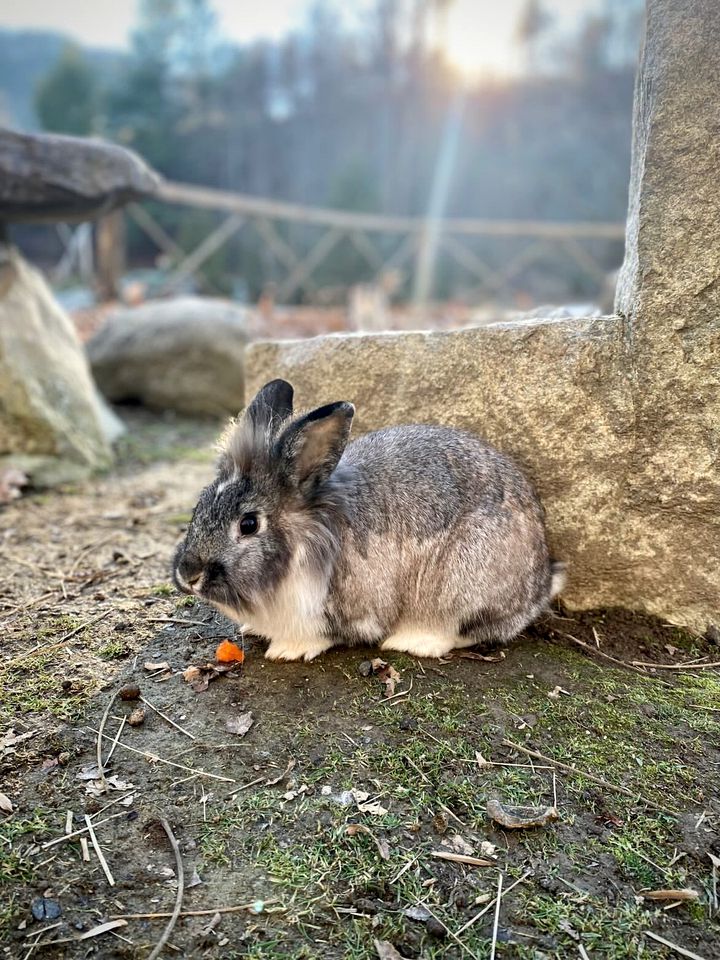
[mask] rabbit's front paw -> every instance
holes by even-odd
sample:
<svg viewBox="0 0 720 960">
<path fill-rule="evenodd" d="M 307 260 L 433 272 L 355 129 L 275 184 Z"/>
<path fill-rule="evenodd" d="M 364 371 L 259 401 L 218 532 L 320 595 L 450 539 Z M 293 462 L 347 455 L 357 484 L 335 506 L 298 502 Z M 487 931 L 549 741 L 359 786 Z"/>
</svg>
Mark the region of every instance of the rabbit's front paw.
<svg viewBox="0 0 720 960">
<path fill-rule="evenodd" d="M 446 655 L 459 644 L 458 638 L 444 634 L 418 629 L 405 629 L 396 631 L 381 644 L 381 650 L 391 650 L 408 653 L 413 656 L 431 658 L 439 658 Z"/>
<path fill-rule="evenodd" d="M 301 660 L 308 661 L 312 660 L 332 646 L 331 641 L 323 638 L 318 638 L 313 640 L 287 641 L 272 641 L 265 653 L 265 659 L 280 661 L 296 661 Z"/>
</svg>

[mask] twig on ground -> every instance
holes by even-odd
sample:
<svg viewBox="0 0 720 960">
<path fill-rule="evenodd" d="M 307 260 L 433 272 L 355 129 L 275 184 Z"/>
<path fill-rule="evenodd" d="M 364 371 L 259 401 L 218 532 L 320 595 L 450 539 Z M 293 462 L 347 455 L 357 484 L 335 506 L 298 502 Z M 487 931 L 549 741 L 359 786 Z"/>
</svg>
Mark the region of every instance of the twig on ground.
<svg viewBox="0 0 720 960">
<path fill-rule="evenodd" d="M 151 753 L 137 749 L 119 741 L 118 746 L 128 751 L 144 757 L 152 762 L 158 762 L 181 769 L 194 775 L 206 777 L 228 783 L 237 783 L 235 779 L 211 773 L 171 761 Z M 98 733 L 93 727 L 87 727 L 93 732 Z M 108 740 L 113 739 L 106 735 L 102 735 Z"/>
<path fill-rule="evenodd" d="M 188 917 L 213 916 L 217 913 L 222 914 L 230 914 L 254 909 L 258 901 L 254 901 L 247 904 L 189 911 L 180 911 L 179 917 Z M 140 920 L 145 919 L 164 919 L 174 915 L 170 912 L 157 912 L 151 913 L 113 915 L 110 919 Z M 264 900 L 264 906 L 272 903 L 276 903 L 277 899 Z M 286 908 L 282 907 L 280 908 L 275 908 L 275 912 L 284 910 Z"/>
<path fill-rule="evenodd" d="M 79 841 L 81 846 L 82 858 L 84 862 L 90 862 L 90 856 L 87 838 L 85 836 L 81 836 Z"/>
<path fill-rule="evenodd" d="M 716 668 L 720 668 L 720 661 L 705 663 L 699 663 L 667 664 L 649 663 L 641 661 L 631 661 L 632 665 L 636 667 L 642 667 L 651 669 L 672 670 L 682 671 L 685 670 L 689 671 Z"/>
<path fill-rule="evenodd" d="M 488 903 L 482 909 L 461 927 L 457 932 L 458 936 L 475 923 L 491 909 L 495 903 L 495 898 Z M 509 892 L 532 875 L 532 871 L 530 870 L 502 891 L 501 897 L 505 897 Z"/>
<path fill-rule="evenodd" d="M 107 787 L 102 756 L 102 739 L 104 735 L 104 729 L 111 709 L 117 695 L 117 691 L 114 691 L 109 700 L 103 713 L 97 733 L 96 746 L 96 755 L 98 772 L 102 787 L 102 792 L 107 792 Z"/>
<path fill-rule="evenodd" d="M 197 740 L 196 736 L 185 729 L 174 721 L 145 698 L 141 695 L 138 699 L 147 706 L 172 726 L 192 740 Z"/>
<path fill-rule="evenodd" d="M 583 944 L 579 942 L 578 949 L 581 959 L 582 960 L 591 960 Z"/>
<path fill-rule="evenodd" d="M 644 931 L 645 935 L 667 947 L 673 951 L 691 960 L 706 960 L 702 956 L 684 948 L 650 931 Z"/>
<path fill-rule="evenodd" d="M 469 947 L 461 940 L 458 935 L 452 932 L 433 912 L 424 900 L 421 904 L 436 921 L 441 924 L 447 930 L 448 936 L 452 939 L 459 945 L 461 949 L 476 960 L 479 960 L 476 954 L 471 951 Z"/>
<path fill-rule="evenodd" d="M 493 928 L 491 945 L 490 960 L 495 960 L 498 935 L 499 919 L 502 895 L 503 874 L 501 871 L 498 876 L 498 887 L 496 897 L 496 905 Z"/>
<path fill-rule="evenodd" d="M 432 857 L 472 866 L 495 867 L 497 866 L 496 862 L 492 860 L 444 851 L 436 851 L 434 850 L 429 852 Z"/>
<path fill-rule="evenodd" d="M 127 717 L 123 715 L 114 739 L 112 743 L 105 762 L 106 762 L 108 765 L 116 748 L 125 725 L 127 721 Z"/>
<path fill-rule="evenodd" d="M 125 926 L 126 922 L 122 920 L 114 920 L 101 924 L 89 930 L 72 937 L 61 938 L 50 941 L 45 941 L 38 946 L 42 947 L 60 944 L 78 942 L 99 936 L 116 928 Z"/>
<path fill-rule="evenodd" d="M 88 832 L 87 826 L 78 829 L 68 834 L 64 834 L 61 836 L 47 842 L 40 847 L 40 852 L 49 848 L 65 841 L 71 840 L 79 836 Z M 126 816 L 126 812 L 122 812 L 107 817 L 93 824 L 95 828 L 111 820 L 121 816 Z"/>
<path fill-rule="evenodd" d="M 401 869 L 389 882 L 391 884 L 395 883 L 419 860 L 419 855 L 416 855 L 409 860 Z"/>
<path fill-rule="evenodd" d="M 213 626 L 212 621 L 208 622 L 187 619 L 167 617 L 151 617 L 145 622 L 154 623 L 175 624 L 185 626 L 195 626 L 204 627 Z"/>
<path fill-rule="evenodd" d="M 633 663 L 618 659 L 591 645 L 586 643 L 571 635 L 559 630 L 555 631 L 573 642 L 580 647 L 599 657 L 629 670 L 637 673 L 647 678 L 648 676 L 647 672 L 641 669 Z M 664 684 L 666 681 L 659 681 Z"/>
<path fill-rule="evenodd" d="M 165 818 L 161 818 L 160 822 L 170 842 L 175 859 L 176 865 L 177 893 L 175 906 L 168 923 L 159 940 L 147 960 L 157 960 L 164 947 L 168 941 L 180 914 L 181 910 L 184 891 L 184 871 L 182 859 L 177 841 L 168 822 Z"/>
<path fill-rule="evenodd" d="M 672 817 L 678 817 L 678 812 L 670 809 L 646 799 L 626 788 L 612 783 L 581 770 L 574 766 L 555 760 L 536 751 L 531 750 L 504 738 L 502 744 L 523 753 L 552 764 L 576 776 L 580 776 L 608 789 L 622 794 L 644 804 L 649 807 Z"/>
<path fill-rule="evenodd" d="M 97 856 L 110 886 L 114 886 L 115 882 L 104 855 L 100 847 L 96 837 L 92 822 L 87 814 L 85 814 L 85 819 L 89 835 Z"/>
</svg>

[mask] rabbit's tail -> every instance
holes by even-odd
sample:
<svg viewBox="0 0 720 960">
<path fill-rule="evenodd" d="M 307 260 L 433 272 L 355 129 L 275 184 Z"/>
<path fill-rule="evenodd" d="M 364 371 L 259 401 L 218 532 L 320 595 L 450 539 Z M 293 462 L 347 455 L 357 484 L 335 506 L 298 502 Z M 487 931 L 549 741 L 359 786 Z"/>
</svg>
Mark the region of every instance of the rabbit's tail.
<svg viewBox="0 0 720 960">
<path fill-rule="evenodd" d="M 551 560 L 550 565 L 551 582 L 550 583 L 550 600 L 554 599 L 557 595 L 561 593 L 565 586 L 566 582 L 566 564 L 560 561 L 555 561 Z"/>
</svg>

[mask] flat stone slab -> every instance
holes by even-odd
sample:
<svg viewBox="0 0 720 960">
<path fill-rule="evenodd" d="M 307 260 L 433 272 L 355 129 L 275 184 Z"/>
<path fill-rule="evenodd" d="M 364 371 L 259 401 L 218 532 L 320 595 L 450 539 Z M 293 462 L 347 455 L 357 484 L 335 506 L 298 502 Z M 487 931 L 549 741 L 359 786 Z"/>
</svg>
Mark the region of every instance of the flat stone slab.
<svg viewBox="0 0 720 960">
<path fill-rule="evenodd" d="M 13 222 L 67 221 L 92 219 L 133 200 L 153 195 L 160 184 L 160 177 L 134 152 L 105 141 L 52 134 L 28 134 L 0 129 L 0 221 Z"/>
</svg>

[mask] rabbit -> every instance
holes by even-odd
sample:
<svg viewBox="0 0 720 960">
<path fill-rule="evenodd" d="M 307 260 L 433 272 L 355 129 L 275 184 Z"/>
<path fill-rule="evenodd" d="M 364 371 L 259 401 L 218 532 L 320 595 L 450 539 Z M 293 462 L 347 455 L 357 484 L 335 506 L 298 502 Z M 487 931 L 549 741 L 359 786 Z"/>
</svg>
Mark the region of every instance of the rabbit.
<svg viewBox="0 0 720 960">
<path fill-rule="evenodd" d="M 172 566 L 178 589 L 201 598 L 270 643 L 264 656 L 272 660 L 310 660 L 337 645 L 370 644 L 420 657 L 440 658 L 459 648 L 505 645 L 545 610 L 564 584 L 564 565 L 550 561 L 541 505 L 530 483 L 511 460 L 471 433 L 443 426 L 411 425 L 381 429 L 348 443 L 355 408 L 349 402 L 335 402 L 293 417 L 293 386 L 281 379 L 266 384 L 221 439 L 217 478 L 203 490 Z"/>
</svg>

